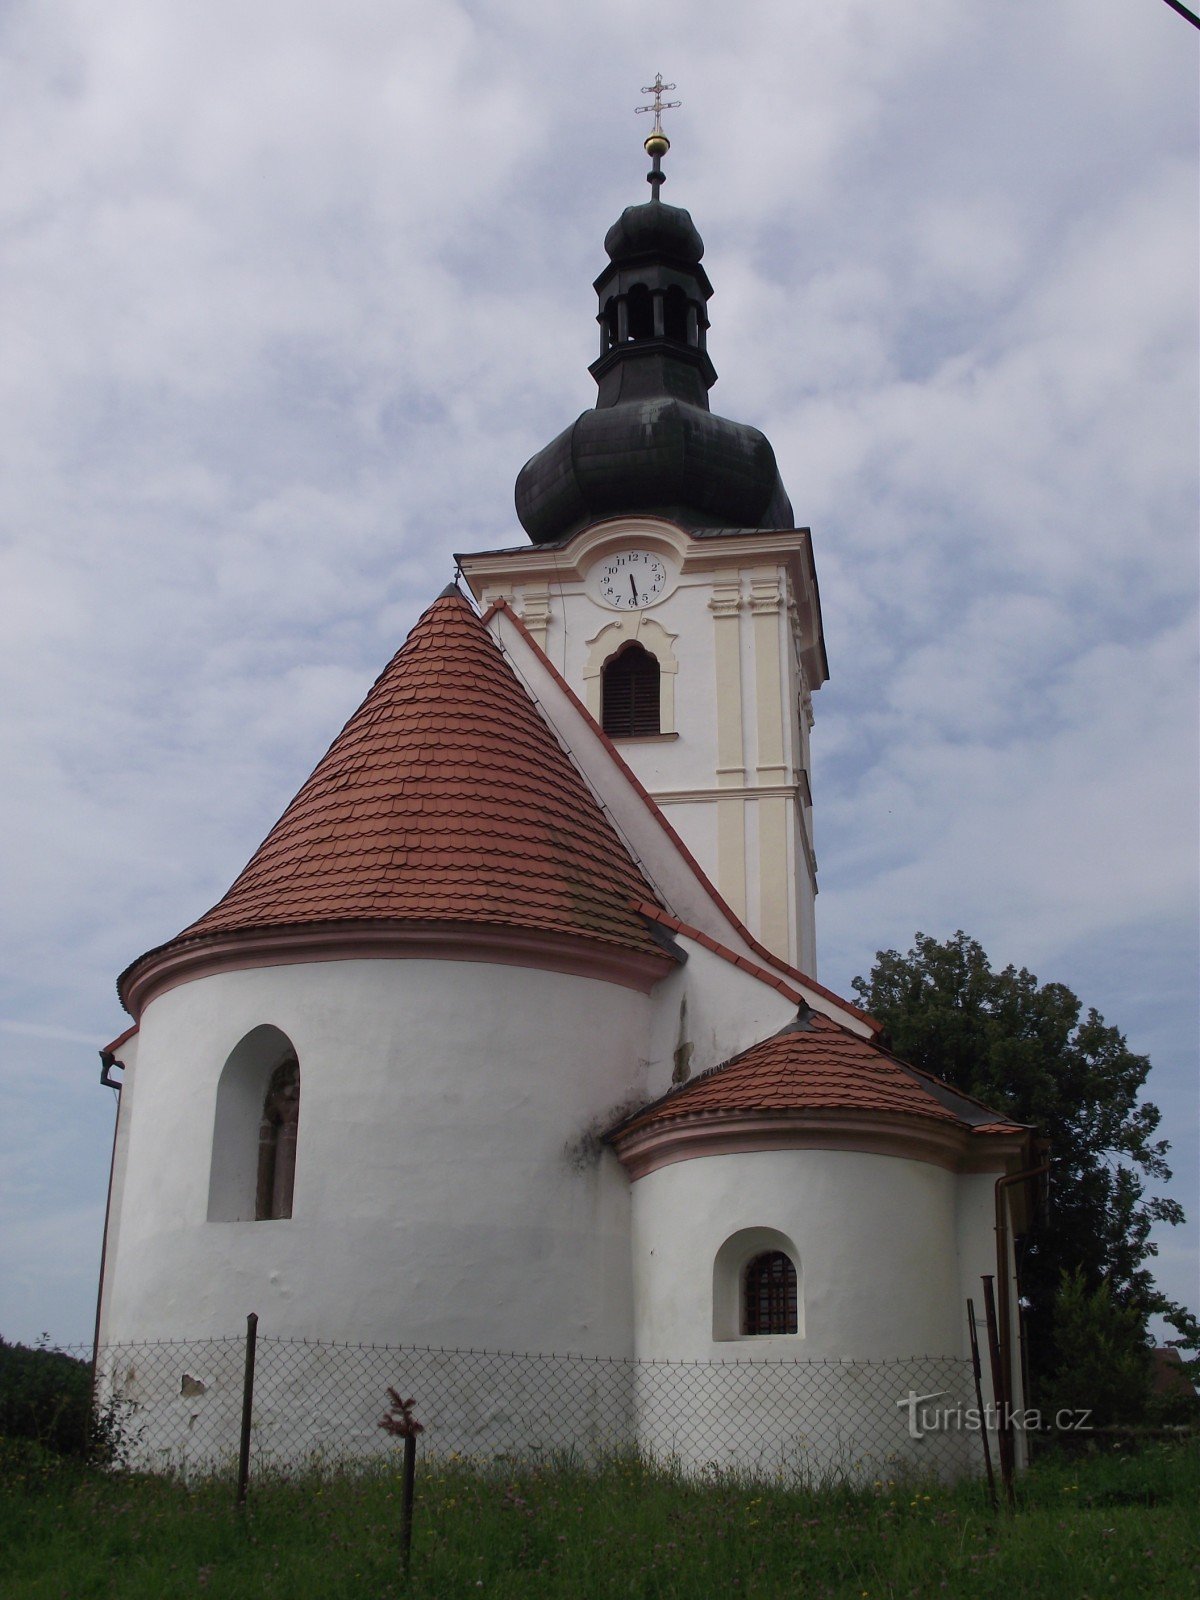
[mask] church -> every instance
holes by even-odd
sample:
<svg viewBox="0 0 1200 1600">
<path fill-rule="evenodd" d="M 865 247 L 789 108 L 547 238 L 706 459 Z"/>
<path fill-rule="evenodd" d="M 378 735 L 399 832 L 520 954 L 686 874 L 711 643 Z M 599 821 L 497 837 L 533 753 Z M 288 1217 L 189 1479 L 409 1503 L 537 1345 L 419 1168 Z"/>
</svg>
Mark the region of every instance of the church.
<svg viewBox="0 0 1200 1600">
<path fill-rule="evenodd" d="M 828 676 L 812 538 L 796 521 L 767 438 L 710 410 L 709 283 L 691 215 L 660 198 L 667 141 L 655 117 L 649 201 L 628 207 L 607 233 L 597 292 L 596 403 L 525 464 L 515 480 L 520 542 L 497 515 L 497 548 L 467 553 L 222 900 L 173 938 L 137 958 L 118 979 L 132 1025 L 103 1052 L 105 1082 L 121 1083 L 101 1289 L 99 1346 L 235 1335 L 254 1309 L 266 1334 L 318 1341 L 558 1353 L 633 1361 L 876 1361 L 969 1355 L 965 1300 L 991 1272 L 1016 1306 L 1011 1244 L 997 1268 L 997 1180 L 1030 1166 L 1031 1133 L 890 1055 L 872 1018 L 816 981 L 816 874 L 809 750 L 814 698 Z"/>
</svg>

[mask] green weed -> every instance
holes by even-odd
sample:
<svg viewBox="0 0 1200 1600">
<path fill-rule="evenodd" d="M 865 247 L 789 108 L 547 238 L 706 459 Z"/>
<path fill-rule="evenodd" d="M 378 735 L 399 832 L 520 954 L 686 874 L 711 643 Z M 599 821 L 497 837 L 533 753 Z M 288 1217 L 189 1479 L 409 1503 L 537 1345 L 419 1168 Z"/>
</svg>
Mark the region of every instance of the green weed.
<svg viewBox="0 0 1200 1600">
<path fill-rule="evenodd" d="M 266 1477 L 253 1481 L 249 1506 L 239 1515 L 228 1480 L 199 1483 L 99 1471 L 24 1442 L 0 1447 L 0 1590 L 8 1600 L 173 1600 L 177 1596 L 304 1600 L 539 1596 L 591 1600 L 803 1596 L 808 1600 L 894 1600 L 910 1596 L 1114 1595 L 1152 1599 L 1200 1593 L 1200 1460 L 1194 1445 L 1160 1446 L 1137 1455 L 1041 1462 L 1022 1480 L 1017 1515 L 993 1517 L 981 1486 L 885 1481 L 859 1488 L 774 1487 L 716 1473 L 707 1483 L 627 1458 L 591 1472 L 565 1461 L 536 1467 L 427 1460 L 419 1469 L 412 1577 L 405 1586 L 399 1568 L 400 1459 L 367 1470 Z"/>
</svg>

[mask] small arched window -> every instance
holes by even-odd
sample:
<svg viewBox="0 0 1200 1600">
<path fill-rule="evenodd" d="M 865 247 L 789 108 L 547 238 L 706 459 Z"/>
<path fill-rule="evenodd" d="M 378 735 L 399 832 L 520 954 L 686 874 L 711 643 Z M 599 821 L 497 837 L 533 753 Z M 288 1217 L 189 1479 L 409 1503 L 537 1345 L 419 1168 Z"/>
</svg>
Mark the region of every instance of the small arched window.
<svg viewBox="0 0 1200 1600">
<path fill-rule="evenodd" d="M 783 1251 L 773 1250 L 757 1254 L 745 1266 L 743 1277 L 742 1312 L 741 1332 L 745 1335 L 793 1334 L 798 1330 L 797 1279 L 795 1265 Z"/>
<path fill-rule="evenodd" d="M 602 347 L 605 352 L 618 342 L 618 320 L 617 305 L 615 299 L 611 296 L 605 300 L 602 316 Z"/>
<path fill-rule="evenodd" d="M 629 643 L 605 665 L 602 675 L 602 728 L 611 737 L 629 737 L 660 733 L 660 667 L 655 657 L 637 643 Z"/>
<path fill-rule="evenodd" d="M 280 1063 L 271 1074 L 264 1100 L 259 1131 L 256 1201 L 256 1220 L 290 1218 L 292 1214 L 300 1088 L 298 1061 L 292 1057 Z"/>
<path fill-rule="evenodd" d="M 301 1080 L 297 1049 L 282 1030 L 271 1024 L 260 1024 L 244 1036 L 227 1057 L 217 1082 L 207 1219 L 211 1222 L 242 1222 L 292 1216 Z"/>
<path fill-rule="evenodd" d="M 645 284 L 635 284 L 630 289 L 628 296 L 628 336 L 631 341 L 653 338 L 653 305 L 651 293 Z"/>
<path fill-rule="evenodd" d="M 666 291 L 664 298 L 664 331 L 667 338 L 686 344 L 688 335 L 687 300 L 683 289 L 677 285 L 670 285 Z"/>
</svg>

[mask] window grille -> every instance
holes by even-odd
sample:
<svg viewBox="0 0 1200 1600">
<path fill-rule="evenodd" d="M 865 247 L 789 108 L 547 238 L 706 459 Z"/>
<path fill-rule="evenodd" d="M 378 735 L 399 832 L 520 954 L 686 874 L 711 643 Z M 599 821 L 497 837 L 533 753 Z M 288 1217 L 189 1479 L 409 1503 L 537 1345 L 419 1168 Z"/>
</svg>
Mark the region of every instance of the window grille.
<svg viewBox="0 0 1200 1600">
<path fill-rule="evenodd" d="M 634 643 L 628 645 L 604 667 L 602 683 L 602 728 L 611 737 L 626 737 L 660 733 L 660 670 L 658 660 L 640 645 Z"/>
<path fill-rule="evenodd" d="M 797 1296 L 797 1276 L 794 1264 L 783 1251 L 768 1251 L 755 1256 L 746 1266 L 744 1278 L 743 1319 L 742 1333 L 747 1335 L 794 1334 L 798 1331 Z"/>
</svg>

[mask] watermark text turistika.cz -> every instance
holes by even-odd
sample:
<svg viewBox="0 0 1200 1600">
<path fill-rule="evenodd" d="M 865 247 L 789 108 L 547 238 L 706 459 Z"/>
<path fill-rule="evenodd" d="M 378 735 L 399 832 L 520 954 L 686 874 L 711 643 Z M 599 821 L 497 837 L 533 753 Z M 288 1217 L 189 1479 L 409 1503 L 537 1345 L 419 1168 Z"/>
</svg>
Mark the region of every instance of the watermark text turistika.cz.
<svg viewBox="0 0 1200 1600">
<path fill-rule="evenodd" d="M 998 1431 L 1004 1426 L 1019 1432 L 1064 1431 L 1090 1431 L 1091 1409 L 1064 1409 L 1044 1414 L 1038 1409 L 1014 1407 L 1007 1403 L 1002 1407 L 989 1403 L 982 1407 L 960 1405 L 932 1406 L 928 1403 L 944 1398 L 949 1391 L 920 1394 L 910 1390 L 906 1398 L 896 1401 L 896 1405 L 908 1410 L 908 1431 L 911 1438 L 921 1441 L 927 1433 Z"/>
</svg>

